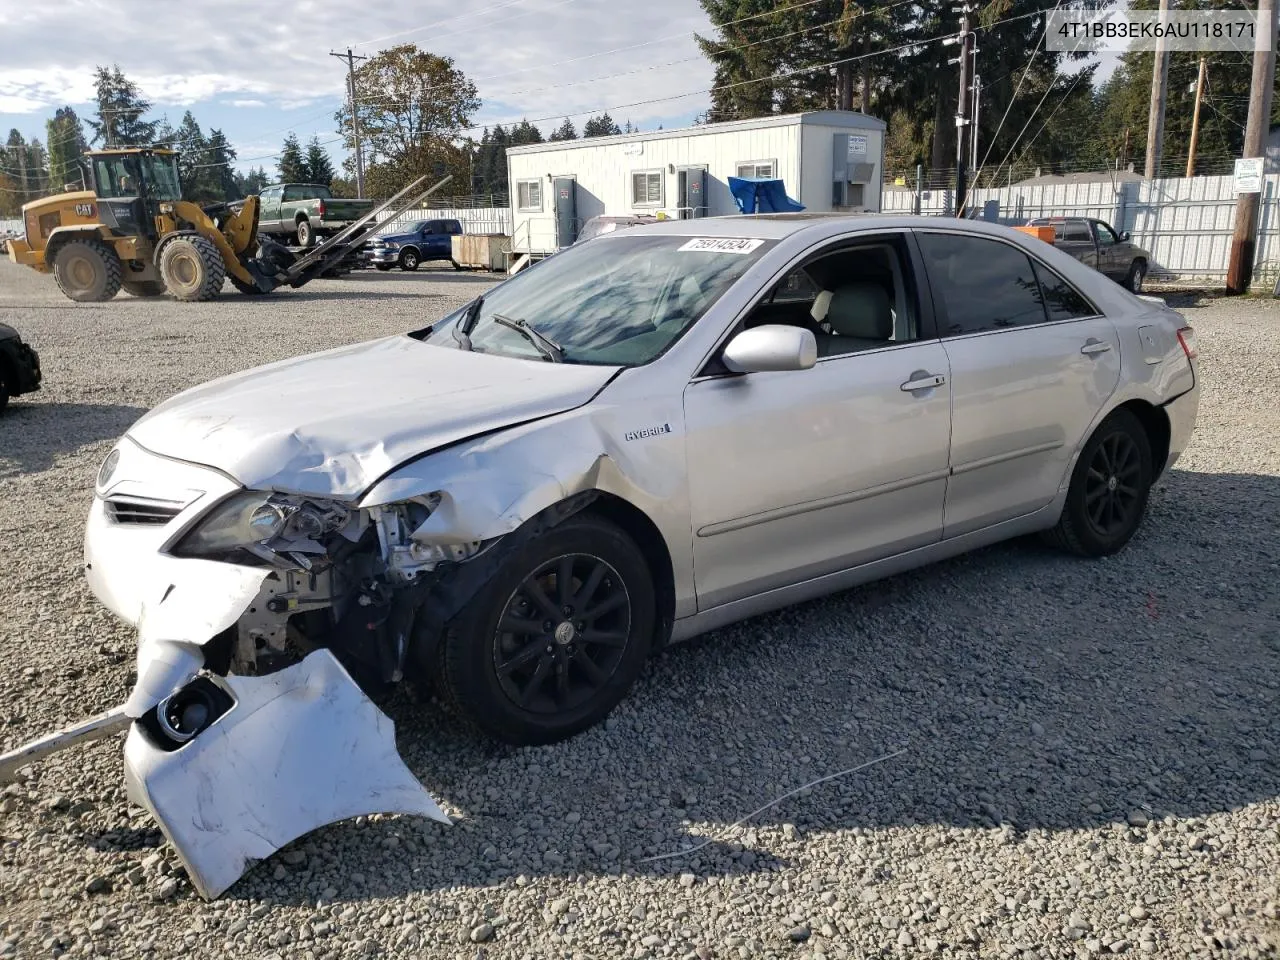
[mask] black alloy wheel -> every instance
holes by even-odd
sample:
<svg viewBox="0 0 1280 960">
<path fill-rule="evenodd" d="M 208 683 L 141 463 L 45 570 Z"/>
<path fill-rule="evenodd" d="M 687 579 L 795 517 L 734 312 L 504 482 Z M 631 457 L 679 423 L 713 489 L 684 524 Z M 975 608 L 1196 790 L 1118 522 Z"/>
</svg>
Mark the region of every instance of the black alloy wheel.
<svg viewBox="0 0 1280 960">
<path fill-rule="evenodd" d="M 619 573 L 603 559 L 582 553 L 548 560 L 526 578 L 508 600 L 500 618 L 493 645 L 494 670 L 503 691 L 516 707 L 538 714 L 556 714 L 575 710 L 595 697 L 617 670 L 627 644 L 632 616 L 630 596 Z"/>
<path fill-rule="evenodd" d="M 568 738 L 600 722 L 623 699 L 639 675 L 652 648 L 657 613 L 654 580 L 644 555 L 628 534 L 604 518 L 585 512 L 563 520 L 509 551 L 462 610 L 446 626 L 430 662 L 421 662 L 437 692 L 460 716 L 490 736 L 515 745 L 549 744 Z"/>
<path fill-rule="evenodd" d="M 1142 471 L 1141 457 L 1136 442 L 1126 432 L 1118 431 L 1107 435 L 1096 448 L 1086 474 L 1085 491 L 1086 514 L 1094 531 L 1104 537 L 1112 537 L 1134 523 L 1136 513 L 1145 499 L 1140 490 Z"/>
<path fill-rule="evenodd" d="M 1141 526 L 1156 471 L 1152 455 L 1151 442 L 1142 423 L 1134 413 L 1122 407 L 1110 414 L 1099 426 L 1083 448 L 1075 466 L 1061 517 L 1055 527 L 1046 533 L 1047 540 L 1061 549 L 1084 556 L 1100 557 L 1114 554 L 1123 548 Z"/>
</svg>

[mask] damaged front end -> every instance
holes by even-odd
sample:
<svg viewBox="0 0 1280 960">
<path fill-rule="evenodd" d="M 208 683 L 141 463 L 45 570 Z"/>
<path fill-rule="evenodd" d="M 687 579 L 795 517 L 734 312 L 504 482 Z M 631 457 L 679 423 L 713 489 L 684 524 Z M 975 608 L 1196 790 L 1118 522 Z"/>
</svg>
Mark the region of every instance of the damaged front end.
<svg viewBox="0 0 1280 960">
<path fill-rule="evenodd" d="M 435 494 L 369 507 L 317 497 L 246 490 L 216 471 L 154 456 L 126 439 L 104 466 L 86 532 L 85 573 L 98 599 L 139 629 L 138 677 L 134 690 L 120 708 L 0 756 L 0 780 L 56 749 L 128 729 L 124 765 L 130 799 L 150 811 L 184 862 L 195 888 L 208 899 L 220 895 L 251 865 L 294 839 L 329 822 L 377 812 L 415 814 L 450 822 L 397 755 L 393 723 L 371 700 L 429 658 L 439 631 L 483 581 L 485 564 L 470 565 L 503 539 L 446 542 L 424 531 L 448 495 Z"/>
</svg>

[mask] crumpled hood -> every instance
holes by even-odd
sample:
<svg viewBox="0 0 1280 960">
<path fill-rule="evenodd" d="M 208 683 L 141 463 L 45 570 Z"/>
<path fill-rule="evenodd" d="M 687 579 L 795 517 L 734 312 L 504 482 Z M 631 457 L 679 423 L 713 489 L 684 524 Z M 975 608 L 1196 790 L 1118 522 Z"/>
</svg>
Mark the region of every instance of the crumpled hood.
<svg viewBox="0 0 1280 960">
<path fill-rule="evenodd" d="M 428 345 L 406 336 L 395 336 L 270 364 L 222 378 L 180 393 L 152 410 L 131 427 L 128 436 L 153 453 L 218 468 L 249 488 L 354 498 L 391 469 L 419 454 L 492 430 L 570 410 L 590 400 L 619 368 L 551 363 L 482 354 Z"/>
</svg>

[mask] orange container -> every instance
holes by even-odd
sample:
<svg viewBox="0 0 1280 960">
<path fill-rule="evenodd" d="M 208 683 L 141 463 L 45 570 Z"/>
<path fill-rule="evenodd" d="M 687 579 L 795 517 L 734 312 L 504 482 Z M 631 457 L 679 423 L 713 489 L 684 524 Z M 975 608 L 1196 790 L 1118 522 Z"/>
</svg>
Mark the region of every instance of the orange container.
<svg viewBox="0 0 1280 960">
<path fill-rule="evenodd" d="M 1053 226 L 1020 226 L 1012 228 L 1018 231 L 1026 233 L 1050 244 L 1054 243 L 1055 233 Z"/>
</svg>

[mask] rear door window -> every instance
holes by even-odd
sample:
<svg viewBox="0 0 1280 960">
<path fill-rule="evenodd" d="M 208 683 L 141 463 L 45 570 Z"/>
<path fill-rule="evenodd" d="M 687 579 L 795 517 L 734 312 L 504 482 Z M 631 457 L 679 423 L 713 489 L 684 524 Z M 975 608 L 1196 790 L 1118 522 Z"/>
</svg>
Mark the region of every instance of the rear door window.
<svg viewBox="0 0 1280 960">
<path fill-rule="evenodd" d="M 1077 291 L 1064 279 L 1049 268 L 1038 262 L 1033 262 L 1033 269 L 1040 286 L 1049 320 L 1054 321 L 1075 319 L 1096 316 L 1099 312 Z"/>
<path fill-rule="evenodd" d="M 1012 245 L 983 237 L 938 233 L 919 233 L 918 238 L 930 280 L 941 333 L 945 338 L 1046 322 L 1046 315 L 1038 282 L 1029 257 Z"/>
</svg>

